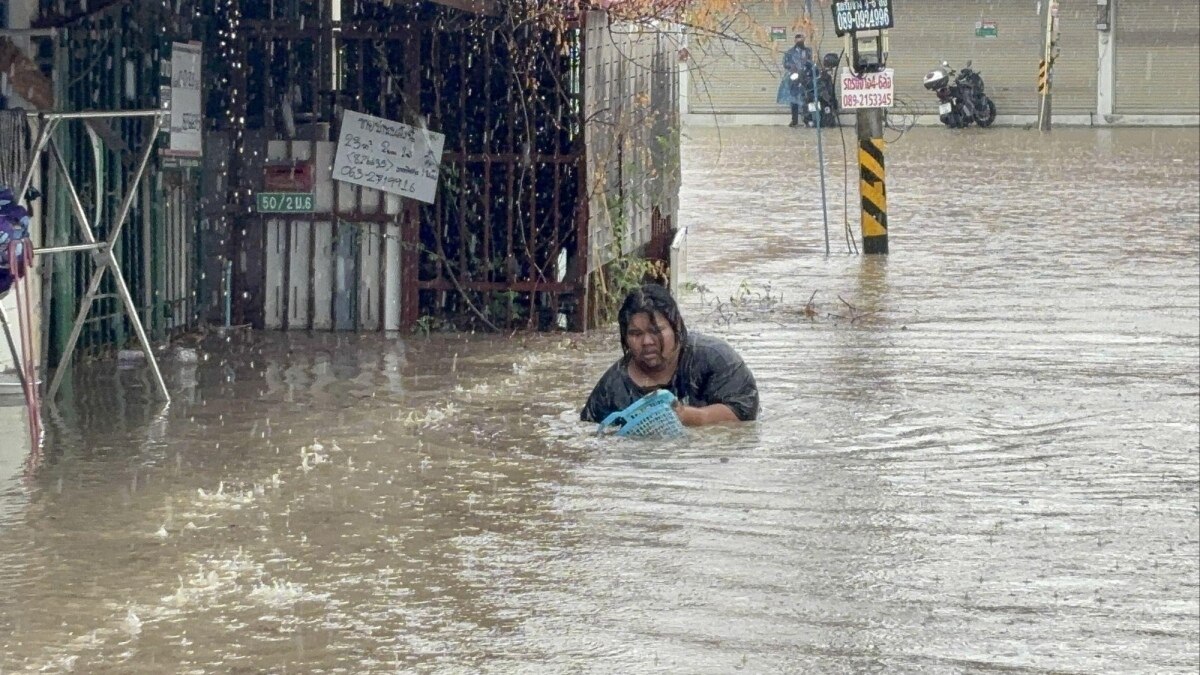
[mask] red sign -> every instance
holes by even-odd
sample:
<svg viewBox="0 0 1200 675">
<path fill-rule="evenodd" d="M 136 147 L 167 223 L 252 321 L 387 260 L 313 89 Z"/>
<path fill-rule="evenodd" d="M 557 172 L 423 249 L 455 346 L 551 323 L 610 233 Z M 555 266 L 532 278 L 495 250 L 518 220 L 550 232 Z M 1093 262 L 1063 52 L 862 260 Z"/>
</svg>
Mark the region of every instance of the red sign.
<svg viewBox="0 0 1200 675">
<path fill-rule="evenodd" d="M 263 191 L 284 192 L 312 192 L 314 183 L 314 169 L 312 161 L 302 160 L 281 162 L 277 161 L 270 162 L 265 167 Z"/>
</svg>

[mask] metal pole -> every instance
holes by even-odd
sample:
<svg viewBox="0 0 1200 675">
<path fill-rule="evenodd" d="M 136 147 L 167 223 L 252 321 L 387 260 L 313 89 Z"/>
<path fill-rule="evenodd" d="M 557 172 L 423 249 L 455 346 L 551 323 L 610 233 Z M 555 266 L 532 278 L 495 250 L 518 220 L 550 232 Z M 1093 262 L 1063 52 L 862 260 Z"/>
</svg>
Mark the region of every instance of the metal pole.
<svg viewBox="0 0 1200 675">
<path fill-rule="evenodd" d="M 170 396 L 142 323 L 139 318 L 137 308 L 120 271 L 119 265 L 111 248 L 106 252 L 109 260 L 109 266 L 112 270 L 118 293 L 123 301 L 135 332 L 140 342 L 147 361 L 150 366 L 161 397 L 165 401 L 170 402 Z"/>
<path fill-rule="evenodd" d="M 135 303 L 123 278 L 122 271 L 113 251 L 114 246 L 122 230 L 146 167 L 155 147 L 155 142 L 162 125 L 162 116 L 155 116 L 151 130 L 139 164 L 129 184 L 128 190 L 117 216 L 114 228 L 109 237 L 107 252 L 108 264 L 113 273 L 118 292 L 124 302 L 130 321 L 139 340 L 152 371 L 162 399 L 169 402 L 170 396 L 142 323 Z"/>
<path fill-rule="evenodd" d="M 47 392 L 46 398 L 50 401 L 54 400 L 62 380 L 73 356 L 75 347 L 95 297 L 98 291 L 103 274 L 108 267 L 101 265 L 94 270 L 62 354 L 63 358 L 56 369 Z"/>
<path fill-rule="evenodd" d="M 58 123 L 56 120 L 43 120 L 39 130 L 39 134 L 31 154 L 31 160 L 21 184 L 19 192 L 14 195 L 17 200 L 23 200 L 31 184 L 38 165 L 38 159 L 46 144 L 51 134 Z"/>
<path fill-rule="evenodd" d="M 4 28 L 0 30 L 0 37 L 53 37 L 57 35 L 58 31 L 54 28 L 34 29 L 36 28 Z"/>
<path fill-rule="evenodd" d="M 51 139 L 49 143 L 49 148 L 51 155 L 63 178 L 73 210 L 85 241 L 91 244 L 97 241 L 92 231 L 90 222 L 66 165 L 55 141 Z"/>
<path fill-rule="evenodd" d="M 1039 67 L 1039 74 L 1038 89 L 1041 96 L 1039 111 L 1038 127 L 1040 131 L 1049 131 L 1051 127 L 1052 101 L 1052 75 L 1054 58 L 1053 49 L 1055 44 L 1054 35 L 1054 26 L 1058 10 L 1058 0 L 1049 0 L 1046 4 L 1046 19 L 1044 41 L 1043 57 Z"/>
<path fill-rule="evenodd" d="M 813 98 L 809 105 L 815 106 L 815 129 L 817 136 L 817 141 L 823 217 L 825 246 L 826 255 L 830 256 L 830 249 L 827 200 L 823 152 L 822 109 L 818 94 L 819 76 L 813 76 Z"/>
<path fill-rule="evenodd" d="M 105 242 L 93 242 L 93 243 L 53 247 L 39 248 L 34 251 L 38 255 L 100 250 L 106 249 L 109 245 Z"/>
<path fill-rule="evenodd" d="M 147 109 L 145 110 L 117 111 L 82 111 L 50 113 L 31 111 L 26 116 L 55 121 L 77 119 L 101 119 L 143 117 L 162 117 L 171 115 L 169 110 Z"/>
<path fill-rule="evenodd" d="M 231 326 L 232 316 L 232 280 L 233 268 L 232 261 L 228 259 L 224 261 L 223 268 L 224 302 L 224 328 L 228 330 Z"/>
<path fill-rule="evenodd" d="M 883 110 L 879 108 L 857 110 L 857 134 L 859 142 L 860 185 L 861 207 L 861 225 L 864 254 L 888 254 L 888 228 L 884 154 L 885 142 L 883 138 Z"/>
<path fill-rule="evenodd" d="M 152 124 L 151 132 L 136 171 L 114 221 L 114 227 L 109 236 L 109 247 L 115 244 L 123 228 L 134 198 L 136 194 L 136 188 L 140 181 L 155 146 L 155 141 L 162 125 L 162 117 L 156 117 Z"/>
<path fill-rule="evenodd" d="M 816 68 L 816 61 L 812 61 L 812 67 L 819 74 L 813 78 L 813 95 L 809 105 L 814 105 L 815 119 L 815 128 L 817 136 L 818 158 L 821 190 L 825 248 L 826 256 L 830 256 L 830 247 L 828 221 L 827 197 L 823 155 L 822 108 L 819 97 L 819 75 L 820 71 Z M 813 13 L 812 0 L 806 0 L 807 17 L 811 20 Z M 820 54 L 814 53 L 814 58 L 820 58 Z M 824 65 L 822 61 L 822 69 Z"/>
</svg>

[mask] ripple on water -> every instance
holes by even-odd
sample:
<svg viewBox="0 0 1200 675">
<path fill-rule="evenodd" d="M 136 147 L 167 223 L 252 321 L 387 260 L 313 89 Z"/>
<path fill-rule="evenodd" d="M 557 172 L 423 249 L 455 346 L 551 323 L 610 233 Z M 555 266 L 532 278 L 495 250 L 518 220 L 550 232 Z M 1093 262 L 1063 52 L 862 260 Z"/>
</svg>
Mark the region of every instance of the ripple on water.
<svg viewBox="0 0 1200 675">
<path fill-rule="evenodd" d="M 1001 128 L 968 135 L 916 128 L 889 145 L 892 254 L 885 261 L 844 255 L 841 172 L 833 156 L 828 178 L 833 256 L 825 257 L 813 136 L 782 128 L 690 130 L 679 221 L 690 226 L 689 272 L 702 289 L 679 293 L 689 328 L 729 339 L 753 367 L 763 396 L 763 418 L 755 425 L 709 430 L 669 444 L 597 439 L 576 417 L 585 392 L 618 354 L 611 328 L 584 336 L 433 336 L 261 335 L 197 348 L 199 358 L 164 369 L 179 395 L 168 410 L 144 401 L 131 374 L 82 367 L 73 401 L 52 424 L 46 463 L 34 480 L 5 483 L 0 499 L 0 654 L 8 669 L 147 670 L 169 663 L 189 672 L 286 669 L 313 672 L 964 672 L 1194 672 L 1200 638 L 1197 487 L 1200 482 L 1200 287 L 1196 286 L 1199 206 L 1172 207 L 1180 194 L 1199 194 L 1197 136 L 1188 130 L 1056 130 L 1052 137 Z"/>
</svg>

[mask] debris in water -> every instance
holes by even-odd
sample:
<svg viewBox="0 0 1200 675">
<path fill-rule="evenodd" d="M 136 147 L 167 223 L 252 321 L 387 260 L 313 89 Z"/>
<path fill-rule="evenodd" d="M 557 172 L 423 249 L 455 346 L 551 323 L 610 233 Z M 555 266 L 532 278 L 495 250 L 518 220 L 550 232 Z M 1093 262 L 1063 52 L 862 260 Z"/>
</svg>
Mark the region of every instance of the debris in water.
<svg viewBox="0 0 1200 675">
<path fill-rule="evenodd" d="M 142 626 L 142 622 L 136 614 L 130 608 L 122 624 L 123 629 L 131 635 L 137 635 L 141 632 Z"/>
</svg>

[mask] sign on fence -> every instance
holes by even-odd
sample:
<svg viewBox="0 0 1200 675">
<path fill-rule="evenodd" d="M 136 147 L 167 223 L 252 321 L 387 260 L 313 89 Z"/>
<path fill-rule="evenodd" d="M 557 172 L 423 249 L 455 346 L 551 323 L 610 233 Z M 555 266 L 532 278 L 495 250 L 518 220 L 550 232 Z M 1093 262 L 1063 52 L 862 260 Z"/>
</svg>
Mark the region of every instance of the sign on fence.
<svg viewBox="0 0 1200 675">
<path fill-rule="evenodd" d="M 894 105 L 894 69 L 888 68 L 880 72 L 864 73 L 860 78 L 847 70 L 843 70 L 841 74 L 841 90 L 840 105 L 842 109 L 873 108 L 888 108 Z"/>
<path fill-rule="evenodd" d="M 835 31 L 837 36 L 863 31 L 888 29 L 893 27 L 893 14 L 890 0 L 835 0 L 832 4 Z"/>
<path fill-rule="evenodd" d="M 202 152 L 202 112 L 201 108 L 202 88 L 202 58 L 200 43 L 172 43 L 170 65 L 170 87 L 163 89 L 164 101 L 170 109 L 169 142 L 162 154 L 182 157 L 200 157 Z"/>
<path fill-rule="evenodd" d="M 434 203 L 445 136 L 439 133 L 405 124 L 346 110 L 343 114 L 339 139 L 333 169 L 333 179 L 416 199 L 426 203 Z"/>
<path fill-rule="evenodd" d="M 314 213 L 314 195 L 310 193 L 286 192 L 258 192 L 256 196 L 256 210 L 260 213 Z"/>
</svg>

